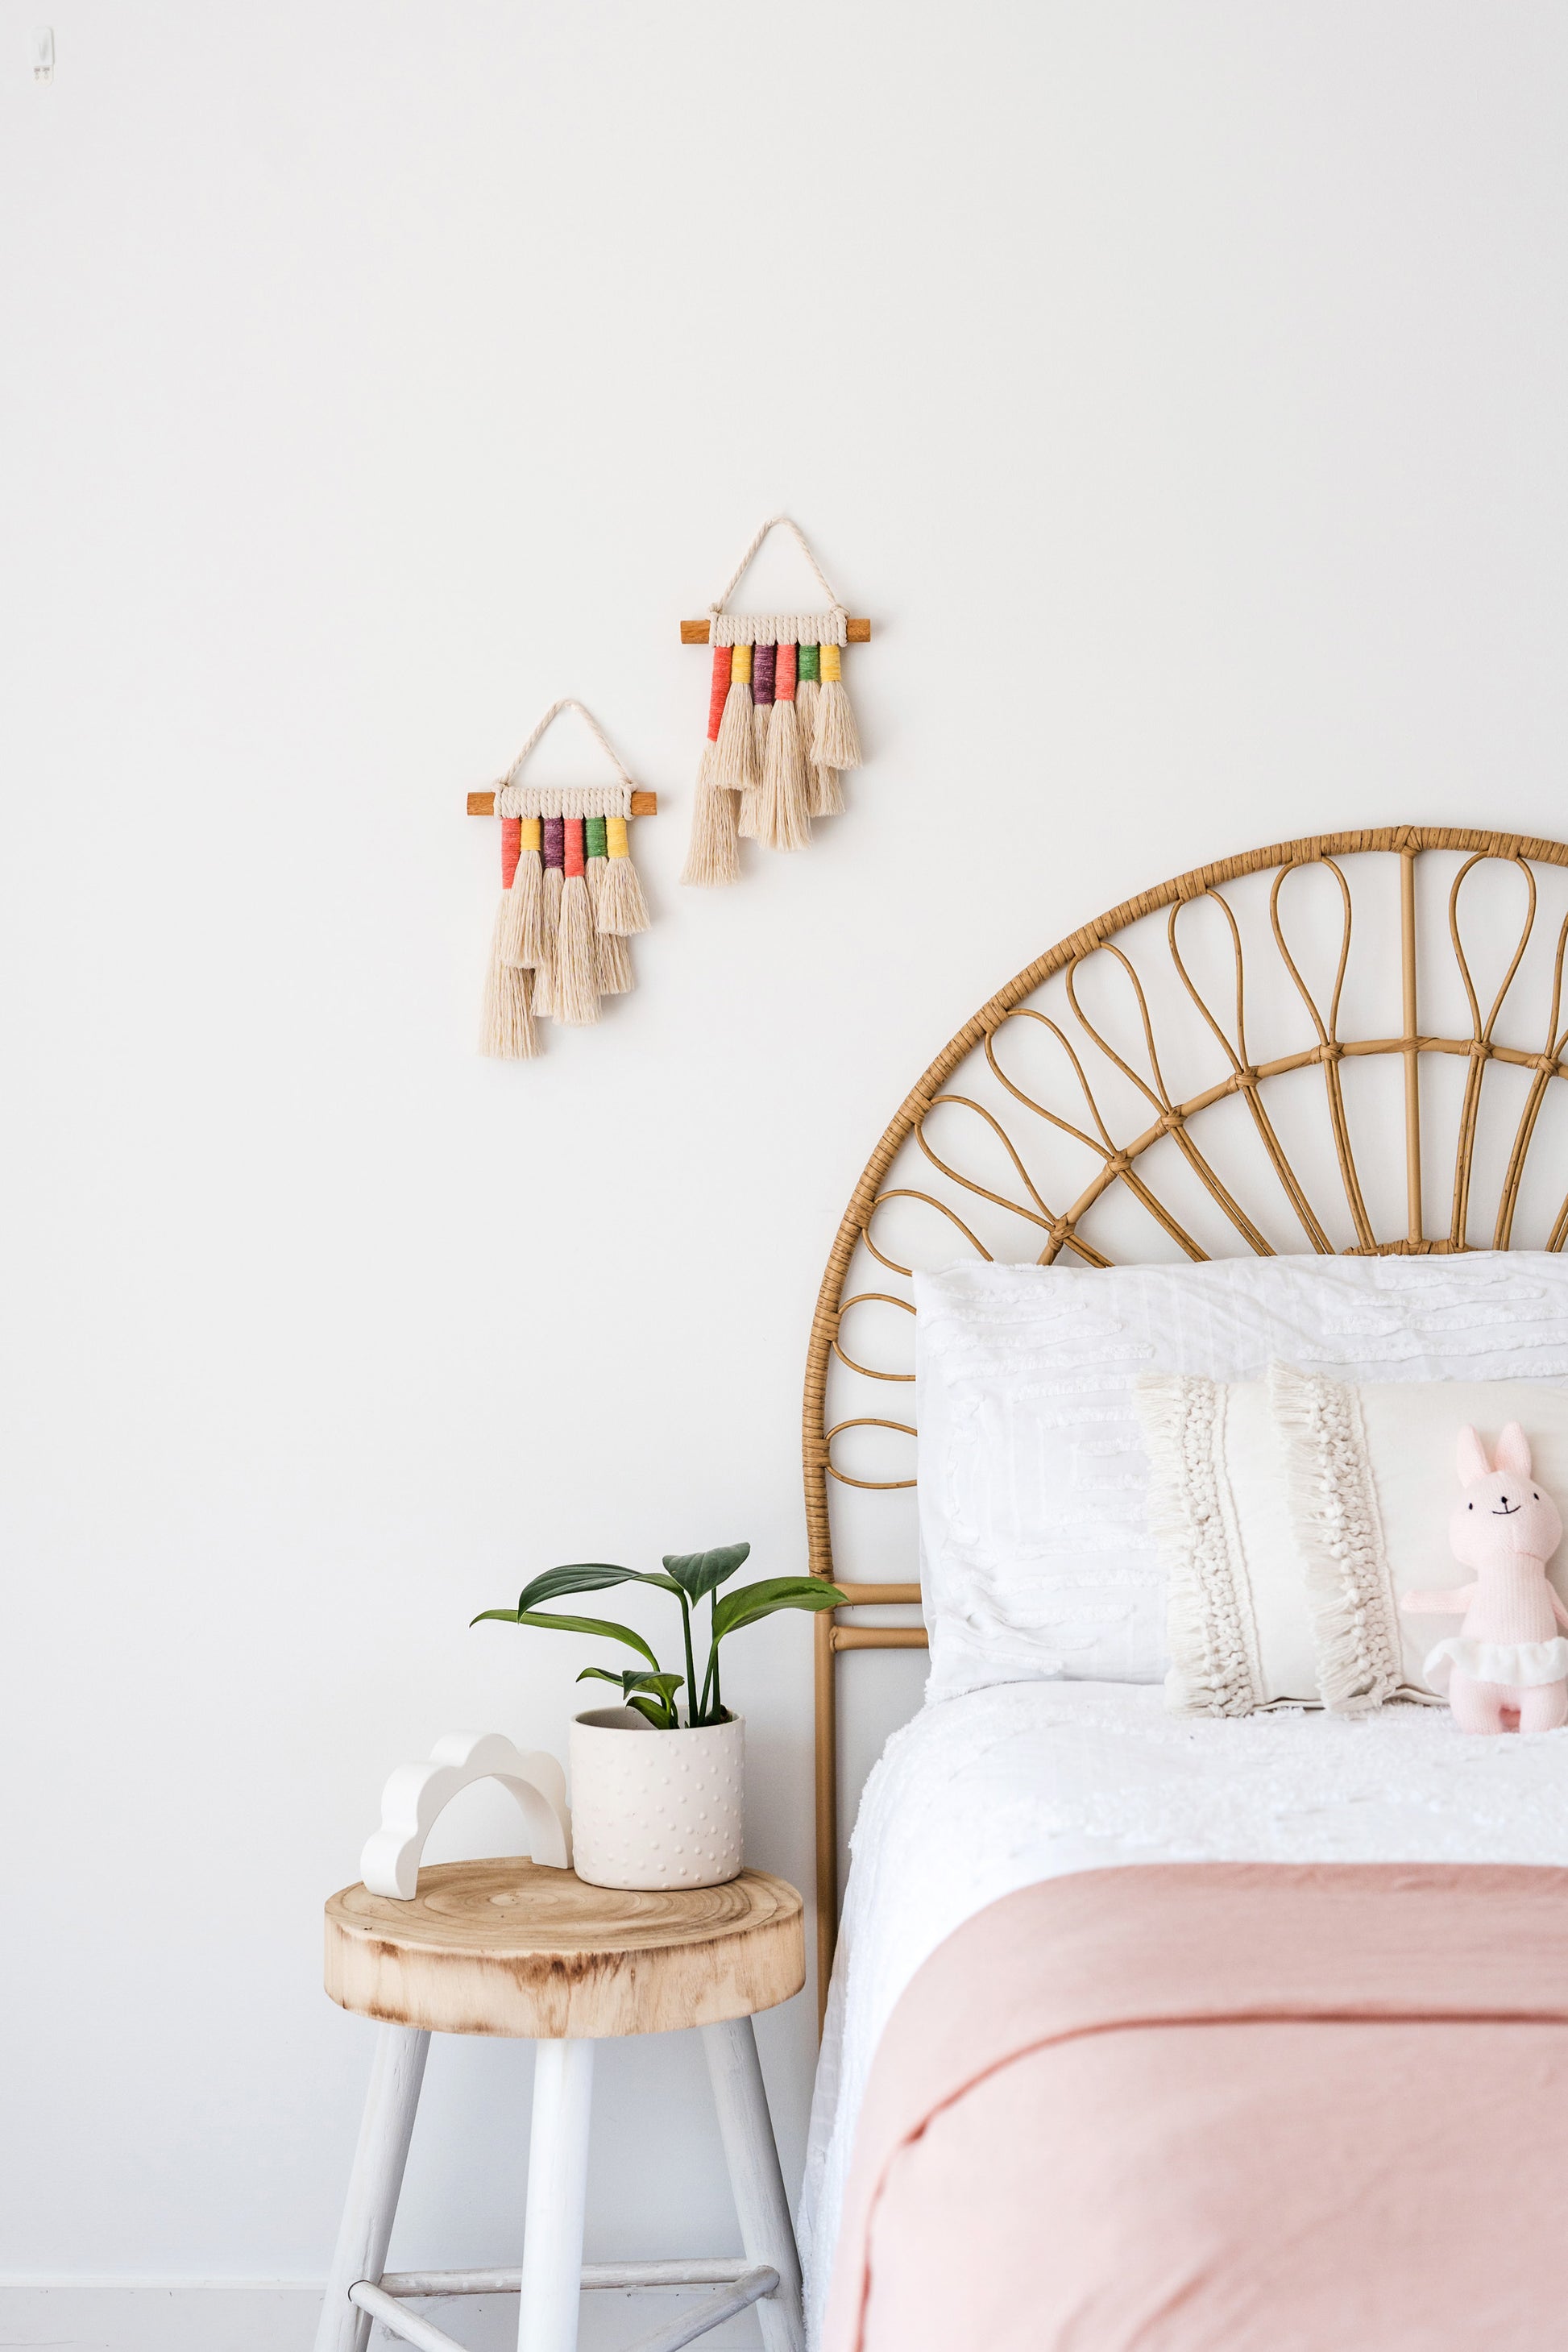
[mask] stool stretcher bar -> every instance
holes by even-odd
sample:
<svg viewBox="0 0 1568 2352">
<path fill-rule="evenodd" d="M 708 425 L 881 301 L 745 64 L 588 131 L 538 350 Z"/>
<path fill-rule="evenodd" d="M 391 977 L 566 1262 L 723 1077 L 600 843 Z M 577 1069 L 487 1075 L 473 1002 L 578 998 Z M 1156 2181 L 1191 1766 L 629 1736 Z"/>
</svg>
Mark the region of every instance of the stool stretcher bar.
<svg viewBox="0 0 1568 2352">
<path fill-rule="evenodd" d="M 742 2257 L 731 2258 L 696 2258 L 634 2263 L 584 2264 L 579 2278 L 583 2291 L 735 2284 L 756 2267 Z M 487 2270 L 461 2270 L 387 2274 L 378 2283 L 383 2292 L 400 2298 L 521 2292 L 521 2267 Z"/>
<path fill-rule="evenodd" d="M 777 2270 L 740 2264 L 584 2265 L 583 2285 L 695 2284 L 687 2274 L 694 2267 L 706 2271 L 721 2267 L 731 2274 L 728 2292 L 714 2291 L 697 2310 L 681 2313 L 629 2347 L 627 2352 L 677 2352 L 729 2319 L 775 2293 L 781 2283 Z M 363 2280 L 349 2289 L 349 2301 L 418 2352 L 466 2352 L 458 2340 L 405 2308 L 399 2296 Z M 418 2293 L 448 2294 L 521 2291 L 521 2272 L 408 2273 L 429 2282 L 460 2280 L 478 2282 L 463 2285 L 426 2284 Z M 590 2278 L 589 2272 L 682 2272 L 679 2279 Z"/>
</svg>

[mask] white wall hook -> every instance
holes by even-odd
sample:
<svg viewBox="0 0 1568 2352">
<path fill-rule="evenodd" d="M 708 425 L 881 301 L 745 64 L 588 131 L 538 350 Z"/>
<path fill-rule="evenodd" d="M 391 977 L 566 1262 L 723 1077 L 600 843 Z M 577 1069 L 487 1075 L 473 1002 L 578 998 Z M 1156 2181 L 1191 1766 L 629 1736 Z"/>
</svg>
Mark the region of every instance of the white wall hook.
<svg viewBox="0 0 1568 2352">
<path fill-rule="evenodd" d="M 563 1768 L 555 1758 L 542 1751 L 521 1752 L 503 1734 L 464 1731 L 445 1735 L 436 1742 L 427 1761 L 400 1766 L 391 1775 L 383 1792 L 381 1825 L 365 1844 L 361 1862 L 363 1883 L 371 1893 L 412 1900 L 425 1843 L 439 1813 L 462 1789 L 491 1777 L 510 1790 L 522 1810 L 532 1840 L 531 1859 L 537 1864 L 565 1869 L 572 1865 L 571 1827 Z"/>
</svg>

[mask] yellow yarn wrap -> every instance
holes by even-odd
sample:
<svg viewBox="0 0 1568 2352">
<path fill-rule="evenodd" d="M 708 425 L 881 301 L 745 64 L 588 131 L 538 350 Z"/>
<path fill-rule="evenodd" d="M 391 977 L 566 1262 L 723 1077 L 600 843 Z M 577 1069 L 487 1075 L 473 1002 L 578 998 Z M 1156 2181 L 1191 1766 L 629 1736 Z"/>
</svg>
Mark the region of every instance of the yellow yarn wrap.
<svg viewBox="0 0 1568 2352">
<path fill-rule="evenodd" d="M 542 822 L 538 817 L 520 819 L 520 854 L 531 851 L 539 852 L 542 845 Z"/>
<path fill-rule="evenodd" d="M 731 650 L 731 683 L 750 684 L 752 677 L 752 647 L 749 645 L 736 644 Z"/>
<path fill-rule="evenodd" d="M 837 644 L 824 642 L 819 648 L 819 671 L 822 683 L 841 680 L 841 667 L 840 649 Z"/>
<path fill-rule="evenodd" d="M 606 845 L 608 858 L 626 858 L 629 854 L 626 818 L 611 815 L 605 819 Z"/>
</svg>

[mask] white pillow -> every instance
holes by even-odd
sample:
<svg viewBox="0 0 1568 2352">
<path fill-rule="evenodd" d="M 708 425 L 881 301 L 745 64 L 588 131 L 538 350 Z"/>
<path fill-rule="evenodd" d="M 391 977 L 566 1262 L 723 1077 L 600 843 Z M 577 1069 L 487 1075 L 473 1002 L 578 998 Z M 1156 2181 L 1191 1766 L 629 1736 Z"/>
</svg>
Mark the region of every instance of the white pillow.
<svg viewBox="0 0 1568 2352">
<path fill-rule="evenodd" d="M 1313 1627 L 1319 1685 L 1327 1706 L 1346 1712 L 1400 1696 L 1429 1697 L 1423 1662 L 1440 1638 L 1457 1632 L 1457 1619 L 1402 1612 L 1398 1603 L 1409 1591 L 1447 1591 L 1472 1582 L 1475 1572 L 1453 1557 L 1447 1531 L 1450 1510 L 1461 1485 L 1457 1464 L 1458 1433 L 1469 1423 L 1490 1449 L 1508 1423 L 1519 1422 L 1531 1445 L 1533 1479 L 1568 1513 L 1568 1391 L 1514 1381 L 1363 1385 L 1341 1383 L 1276 1364 L 1268 1382 L 1272 1416 L 1283 1451 L 1291 1538 Z M 1552 1581 L 1568 1601 L 1568 1546 L 1562 1547 L 1549 1568 Z"/>
<path fill-rule="evenodd" d="M 1132 1383 L 1146 1371 L 1189 1372 L 1228 1382 L 1261 1380 L 1274 1357 L 1351 1381 L 1508 1379 L 1568 1382 L 1568 1263 L 1552 1254 L 1518 1253 L 1421 1257 L 1250 1257 L 1180 1266 L 1095 1268 L 970 1265 L 916 1277 L 920 1516 L 925 1615 L 932 1646 L 928 1696 L 939 1699 L 1000 1682 L 1068 1677 L 1156 1683 L 1166 1672 L 1163 1575 L 1148 1518 L 1148 1461 L 1132 1405 Z"/>
</svg>

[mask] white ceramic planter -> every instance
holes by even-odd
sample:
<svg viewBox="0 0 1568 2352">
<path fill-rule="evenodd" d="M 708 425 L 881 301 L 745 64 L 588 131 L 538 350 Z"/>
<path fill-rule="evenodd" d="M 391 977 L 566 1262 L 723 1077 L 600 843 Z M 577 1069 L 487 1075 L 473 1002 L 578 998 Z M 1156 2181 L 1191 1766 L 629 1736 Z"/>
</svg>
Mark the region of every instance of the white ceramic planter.
<svg viewBox="0 0 1568 2352">
<path fill-rule="evenodd" d="M 605 1887 L 641 1890 L 695 1888 L 721 1884 L 739 1876 L 743 1862 L 743 1720 L 737 1717 L 722 1725 L 671 1731 L 658 1731 L 633 1708 L 614 1706 L 586 1711 L 572 1722 L 569 1746 L 574 1865 L 580 1879 Z"/>
</svg>

